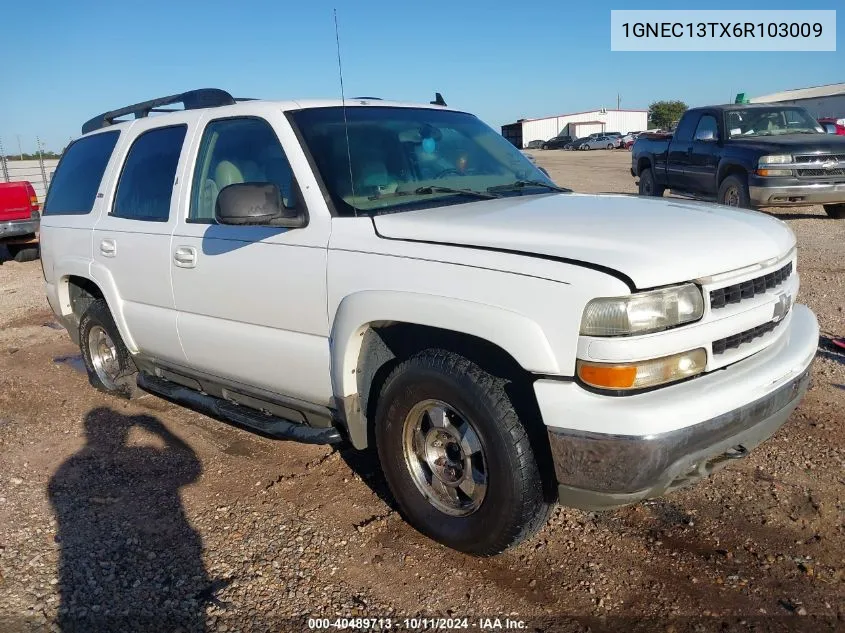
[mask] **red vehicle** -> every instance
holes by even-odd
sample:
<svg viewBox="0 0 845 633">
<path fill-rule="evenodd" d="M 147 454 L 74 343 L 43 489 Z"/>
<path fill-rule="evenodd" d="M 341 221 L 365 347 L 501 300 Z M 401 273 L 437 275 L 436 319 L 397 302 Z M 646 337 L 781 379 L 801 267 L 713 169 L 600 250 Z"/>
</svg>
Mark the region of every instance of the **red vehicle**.
<svg viewBox="0 0 845 633">
<path fill-rule="evenodd" d="M 831 134 L 841 135 L 845 135 L 845 118 L 834 118 L 824 118 L 818 119 L 819 122 L 825 130 L 827 132 Z"/>
<path fill-rule="evenodd" d="M 31 183 L 26 181 L 0 183 L 0 243 L 5 245 L 11 257 L 17 261 L 29 261 L 38 258 L 38 240 L 37 235 L 40 222 L 39 205 L 37 197 Z"/>
</svg>

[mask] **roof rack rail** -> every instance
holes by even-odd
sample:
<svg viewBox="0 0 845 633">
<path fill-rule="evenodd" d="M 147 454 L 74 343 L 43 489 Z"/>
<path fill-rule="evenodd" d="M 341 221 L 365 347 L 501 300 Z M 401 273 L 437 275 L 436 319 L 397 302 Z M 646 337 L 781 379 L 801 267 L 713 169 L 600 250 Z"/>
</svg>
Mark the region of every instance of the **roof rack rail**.
<svg viewBox="0 0 845 633">
<path fill-rule="evenodd" d="M 367 96 L 359 96 L 357 97 L 353 97 L 352 100 L 381 100 L 383 99 L 379 97 Z"/>
<path fill-rule="evenodd" d="M 132 114 L 135 119 L 147 117 L 150 112 L 171 112 L 175 110 L 162 110 L 161 107 L 173 104 L 182 103 L 185 110 L 234 105 L 236 101 L 245 99 L 235 99 L 226 91 L 214 88 L 208 88 L 188 91 L 180 94 L 163 97 L 135 104 L 118 109 L 106 112 L 87 121 L 82 127 L 83 134 L 115 124 L 115 118 Z"/>
</svg>

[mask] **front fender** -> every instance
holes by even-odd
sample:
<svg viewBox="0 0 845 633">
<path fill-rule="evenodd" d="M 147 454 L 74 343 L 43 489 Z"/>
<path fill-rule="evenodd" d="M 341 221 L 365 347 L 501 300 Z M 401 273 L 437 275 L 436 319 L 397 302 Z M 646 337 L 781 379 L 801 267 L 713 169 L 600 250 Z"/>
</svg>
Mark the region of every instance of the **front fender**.
<svg viewBox="0 0 845 633">
<path fill-rule="evenodd" d="M 375 290 L 358 292 L 344 298 L 339 305 L 333 323 L 330 340 L 332 385 L 335 396 L 342 405 L 353 444 L 360 447 L 366 445 L 366 420 L 357 407 L 358 384 L 355 372 L 365 332 L 372 323 L 399 322 L 437 328 L 476 336 L 497 346 L 509 354 L 526 371 L 544 374 L 559 374 L 560 368 L 547 338 L 538 324 L 521 314 L 501 308 L 465 300 L 411 292 Z"/>
<path fill-rule="evenodd" d="M 357 365 L 363 332 L 371 323 L 393 321 L 432 327 L 463 333 L 481 338 L 499 347 L 512 356 L 523 369 L 534 373 L 557 374 L 560 369 L 552 349 L 539 325 L 521 314 L 500 308 L 464 300 L 418 293 L 390 291 L 361 291 L 344 298 L 339 305 L 332 328 L 331 339 L 332 382 L 336 395 L 346 396 L 355 393 L 358 385 L 353 371 Z"/>
</svg>

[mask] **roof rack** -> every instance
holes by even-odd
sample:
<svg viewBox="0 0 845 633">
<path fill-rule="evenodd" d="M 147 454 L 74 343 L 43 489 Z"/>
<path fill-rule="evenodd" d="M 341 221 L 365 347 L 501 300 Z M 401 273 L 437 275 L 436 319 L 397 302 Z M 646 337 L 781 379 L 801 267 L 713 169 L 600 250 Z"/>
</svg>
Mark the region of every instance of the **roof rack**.
<svg viewBox="0 0 845 633">
<path fill-rule="evenodd" d="M 188 91 L 180 94 L 163 97 L 135 104 L 118 109 L 106 112 L 87 121 L 82 127 L 83 134 L 115 124 L 115 118 L 132 114 L 135 119 L 147 117 L 150 112 L 171 112 L 179 110 L 165 109 L 160 109 L 164 106 L 181 103 L 184 110 L 188 110 L 232 105 L 247 98 L 236 99 L 224 90 L 213 88 Z"/>
</svg>

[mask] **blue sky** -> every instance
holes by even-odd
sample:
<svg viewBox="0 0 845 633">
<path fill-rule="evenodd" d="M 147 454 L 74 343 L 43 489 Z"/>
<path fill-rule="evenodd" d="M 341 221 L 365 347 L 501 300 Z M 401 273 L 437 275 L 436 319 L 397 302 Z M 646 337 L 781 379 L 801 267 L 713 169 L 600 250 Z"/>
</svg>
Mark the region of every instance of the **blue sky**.
<svg viewBox="0 0 845 633">
<path fill-rule="evenodd" d="M 221 87 L 237 95 L 270 98 L 339 97 L 339 88 L 332 8 L 338 8 L 346 96 L 366 95 L 428 102 L 438 90 L 450 104 L 475 113 L 494 127 L 521 118 L 615 106 L 617 92 L 622 95 L 622 108 L 646 108 L 653 100 L 678 98 L 693 106 L 730 100 L 738 92 L 759 95 L 785 89 L 845 81 L 845 46 L 840 35 L 839 51 L 823 53 L 682 53 L 610 52 L 610 9 L 704 8 L 702 4 L 660 0 L 600 2 L 585 0 L 486 1 L 318 0 L 283 2 L 149 0 L 145 3 L 45 0 L 7 3 L 2 12 L 3 69 L 0 90 L 0 136 L 8 152 L 17 151 L 17 134 L 25 151 L 34 151 L 36 134 L 51 149 L 58 150 L 79 133 L 83 122 L 97 113 L 139 101 L 198 87 Z M 711 0 L 706 9 L 796 9 L 795 0 Z M 840 0 L 811 0 L 803 9 L 839 9 L 837 31 L 845 34 L 845 9 Z"/>
</svg>

